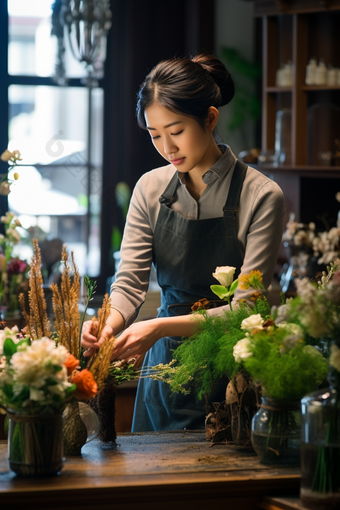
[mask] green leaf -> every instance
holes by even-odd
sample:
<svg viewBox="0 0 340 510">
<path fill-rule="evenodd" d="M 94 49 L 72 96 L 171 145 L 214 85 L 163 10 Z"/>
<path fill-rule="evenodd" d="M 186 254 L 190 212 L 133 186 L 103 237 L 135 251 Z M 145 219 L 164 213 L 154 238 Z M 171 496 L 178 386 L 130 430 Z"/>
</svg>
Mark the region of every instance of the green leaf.
<svg viewBox="0 0 340 510">
<path fill-rule="evenodd" d="M 65 393 L 67 396 L 72 394 L 76 389 L 77 388 L 76 384 L 72 384 L 72 386 L 66 388 Z"/>
<path fill-rule="evenodd" d="M 52 378 L 47 378 L 45 382 L 45 385 L 48 386 L 53 386 L 58 384 L 59 383 Z"/>
<path fill-rule="evenodd" d="M 113 251 L 118 251 L 120 248 L 122 239 L 122 235 L 118 227 L 114 226 L 112 231 L 111 242 L 111 247 Z"/>
<path fill-rule="evenodd" d="M 215 294 L 221 299 L 227 298 L 230 294 L 230 293 L 226 287 L 219 285 L 212 285 L 210 288 L 214 294 Z"/>
<path fill-rule="evenodd" d="M 22 345 L 25 344 L 30 345 L 30 341 L 29 337 L 25 337 L 27 338 L 24 338 L 17 343 L 19 344 L 16 344 L 17 348 Z"/>
<path fill-rule="evenodd" d="M 131 196 L 131 191 L 127 183 L 123 182 L 118 182 L 115 189 L 115 195 L 118 206 L 121 208 L 125 219 L 127 213 L 130 200 Z"/>
<path fill-rule="evenodd" d="M 232 285 L 230 287 L 229 291 L 229 295 L 232 296 L 236 290 L 238 286 L 238 279 L 234 280 L 236 281 L 233 281 Z"/>
<path fill-rule="evenodd" d="M 6 358 L 10 358 L 13 354 L 17 352 L 17 346 L 11 338 L 6 338 L 4 344 L 3 349 L 3 353 Z"/>
</svg>

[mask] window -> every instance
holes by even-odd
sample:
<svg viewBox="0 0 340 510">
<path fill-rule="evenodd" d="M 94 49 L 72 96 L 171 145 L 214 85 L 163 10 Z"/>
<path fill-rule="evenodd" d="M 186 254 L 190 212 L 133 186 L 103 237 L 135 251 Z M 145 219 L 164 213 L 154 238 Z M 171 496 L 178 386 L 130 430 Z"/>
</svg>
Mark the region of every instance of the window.
<svg viewBox="0 0 340 510">
<path fill-rule="evenodd" d="M 100 272 L 100 204 L 102 167 L 103 111 L 103 90 L 99 85 L 91 90 L 91 132 L 88 134 L 89 92 L 82 78 L 86 77 L 86 68 L 73 57 L 66 43 L 65 56 L 67 86 L 57 86 L 53 80 L 57 48 L 57 38 L 51 35 L 51 19 L 53 0 L 8 0 L 8 60 L 7 81 L 8 113 L 8 145 L 10 150 L 17 149 L 21 151 L 23 159 L 19 169 L 20 178 L 12 187 L 12 191 L 8 198 L 9 209 L 17 214 L 22 224 L 33 237 L 60 238 L 73 251 L 81 273 L 96 276 Z M 31 254 L 29 242 L 18 246 L 20 256 L 29 258 Z M 91 152 L 87 151 L 89 138 L 91 142 Z M 6 73 L 5 69 L 0 69 L 1 74 Z"/>
</svg>

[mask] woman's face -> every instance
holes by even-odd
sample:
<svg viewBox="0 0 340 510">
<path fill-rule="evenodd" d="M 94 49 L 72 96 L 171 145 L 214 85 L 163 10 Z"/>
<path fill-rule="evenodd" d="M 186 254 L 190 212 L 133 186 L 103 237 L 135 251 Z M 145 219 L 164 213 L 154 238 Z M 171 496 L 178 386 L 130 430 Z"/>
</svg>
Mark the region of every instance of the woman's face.
<svg viewBox="0 0 340 510">
<path fill-rule="evenodd" d="M 210 124 L 208 120 L 206 129 L 202 128 L 194 118 L 175 113 L 161 105 L 154 103 L 145 110 L 145 114 L 146 124 L 154 145 L 157 150 L 164 159 L 171 163 L 181 172 L 186 173 L 192 170 L 205 172 L 209 168 L 216 162 L 216 151 L 217 147 L 214 141 Z"/>
</svg>

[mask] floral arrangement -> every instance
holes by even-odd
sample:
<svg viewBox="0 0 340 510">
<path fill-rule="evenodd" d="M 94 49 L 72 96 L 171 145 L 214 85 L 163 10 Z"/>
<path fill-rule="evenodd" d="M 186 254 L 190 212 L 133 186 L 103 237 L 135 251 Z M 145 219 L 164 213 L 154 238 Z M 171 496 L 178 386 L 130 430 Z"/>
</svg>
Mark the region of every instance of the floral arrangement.
<svg viewBox="0 0 340 510">
<path fill-rule="evenodd" d="M 68 399 L 76 391 L 76 384 L 69 381 L 68 362 L 69 354 L 66 348 L 62 346 L 55 347 L 55 342 L 47 337 L 31 341 L 28 337 L 19 334 L 17 328 L 10 330 L 6 329 L 1 332 L 2 354 L 3 361 L 0 367 L 0 404 L 7 412 L 34 415 L 43 413 L 56 414 L 61 414 Z"/>
<path fill-rule="evenodd" d="M 299 326 L 293 323 L 283 323 L 276 324 L 271 317 L 264 320 L 260 314 L 251 316 L 242 322 L 241 328 L 246 331 L 246 336 L 235 345 L 233 352 L 236 362 L 241 362 L 252 378 L 253 382 L 261 383 L 262 392 L 274 399 L 280 401 L 299 401 L 303 396 L 312 391 L 325 379 L 328 370 L 327 362 L 318 349 L 311 345 L 306 345 L 303 339 L 303 331 Z"/>
<path fill-rule="evenodd" d="M 11 191 L 11 186 L 14 181 L 10 180 L 8 175 L 10 170 L 11 170 L 17 165 L 18 161 L 22 161 L 21 155 L 20 151 L 16 150 L 12 151 L 12 152 L 7 149 L 1 154 L 0 159 L 3 161 L 8 163 L 9 167 L 7 173 L 3 175 L 0 181 L 0 195 L 8 195 Z M 19 178 L 19 174 L 16 171 L 14 174 L 14 180 L 17 180 Z"/>
<path fill-rule="evenodd" d="M 337 222 L 335 227 L 331 228 L 325 223 L 325 230 L 321 232 L 317 232 L 315 223 L 311 222 L 307 224 L 295 221 L 295 214 L 291 213 L 282 239 L 291 247 L 292 254 L 290 260 L 295 269 L 296 274 L 301 278 L 307 275 L 307 269 L 309 260 L 314 256 L 317 260 L 317 264 L 322 265 L 326 265 L 335 260 L 340 255 L 340 214 L 338 214 Z M 335 196 L 336 200 L 340 203 L 340 191 Z"/>
<path fill-rule="evenodd" d="M 20 220 L 11 212 L 7 212 L 6 215 L 1 217 L 1 221 L 5 227 L 5 235 L 0 234 L 0 245 L 2 252 L 0 255 L 0 302 L 1 306 L 5 306 L 7 312 L 13 312 L 19 309 L 19 304 L 18 297 L 21 292 L 26 292 L 28 288 L 28 282 L 27 275 L 29 267 L 27 263 L 17 257 L 13 257 L 13 251 L 14 247 L 21 239 L 20 235 L 16 229 L 21 226 Z"/>
</svg>

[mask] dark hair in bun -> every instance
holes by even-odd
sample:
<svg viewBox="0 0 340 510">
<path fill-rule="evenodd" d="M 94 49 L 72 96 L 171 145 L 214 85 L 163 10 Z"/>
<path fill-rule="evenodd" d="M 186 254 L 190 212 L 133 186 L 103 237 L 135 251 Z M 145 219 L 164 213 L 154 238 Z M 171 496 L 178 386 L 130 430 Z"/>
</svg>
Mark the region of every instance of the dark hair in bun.
<svg viewBox="0 0 340 510">
<path fill-rule="evenodd" d="M 228 104 L 234 96 L 234 85 L 230 74 L 221 61 L 212 55 L 204 54 L 199 54 L 192 58 L 174 58 L 162 61 L 148 74 L 139 91 L 136 112 L 138 125 L 142 128 L 146 129 L 144 114 L 145 110 L 153 103 L 157 103 L 176 113 L 180 113 L 194 118 L 204 127 L 208 114 L 208 110 L 210 106 L 218 107 Z"/>
</svg>

